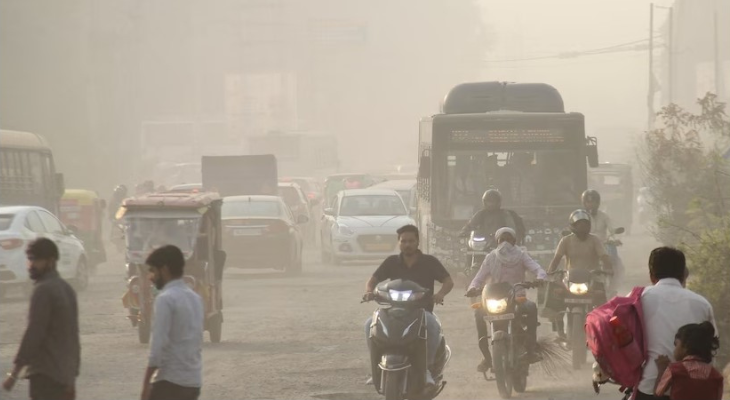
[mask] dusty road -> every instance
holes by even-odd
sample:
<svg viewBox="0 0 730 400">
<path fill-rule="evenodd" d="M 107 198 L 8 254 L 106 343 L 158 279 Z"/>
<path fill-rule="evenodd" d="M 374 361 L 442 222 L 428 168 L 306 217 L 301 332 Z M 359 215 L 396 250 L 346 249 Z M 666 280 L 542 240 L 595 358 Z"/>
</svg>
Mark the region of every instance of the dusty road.
<svg viewBox="0 0 730 400">
<path fill-rule="evenodd" d="M 286 278 L 273 274 L 252 274 L 230 267 L 226 273 L 224 287 L 224 311 L 225 319 L 222 343 L 214 345 L 206 341 L 204 348 L 204 384 L 201 399 L 379 399 L 373 388 L 364 384 L 369 372 L 362 324 L 375 305 L 359 303 L 363 285 L 375 267 L 371 265 L 356 265 L 340 267 L 322 267 L 311 254 L 303 275 L 296 278 Z M 120 299 L 125 287 L 121 259 L 117 255 L 113 261 L 101 266 L 87 291 L 79 294 L 82 349 L 82 372 L 77 384 L 78 399 L 138 399 L 148 348 L 137 342 L 137 336 L 127 320 Z M 435 309 L 443 323 L 447 339 L 453 351 L 453 357 L 446 373 L 447 386 L 439 399 L 499 399 L 495 384 L 485 381 L 474 369 L 480 358 L 474 337 L 473 317 L 461 290 L 456 289 L 446 300 L 446 304 Z M 545 376 L 533 367 L 526 392 L 514 398 L 545 399 L 619 398 L 614 387 L 607 387 L 600 396 L 595 396 L 590 385 L 590 371 L 566 371 L 558 379 Z M 25 325 L 27 301 L 11 295 L 0 304 L 0 371 L 8 371 Z M 626 288 L 636 284 L 646 284 L 648 277 L 646 260 L 655 243 L 646 236 L 627 237 L 622 252 L 629 273 Z M 0 392 L 1 399 L 27 399 L 27 381 L 18 384 L 12 393 Z M 549 324 L 544 322 L 540 334 L 549 334 Z"/>
</svg>

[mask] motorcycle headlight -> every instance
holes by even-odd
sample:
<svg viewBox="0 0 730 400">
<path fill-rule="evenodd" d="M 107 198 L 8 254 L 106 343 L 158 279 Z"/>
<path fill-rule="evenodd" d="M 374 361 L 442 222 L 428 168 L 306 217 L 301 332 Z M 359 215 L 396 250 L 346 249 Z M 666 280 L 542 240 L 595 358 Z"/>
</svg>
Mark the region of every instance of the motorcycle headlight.
<svg viewBox="0 0 730 400">
<path fill-rule="evenodd" d="M 498 299 L 500 300 L 492 299 L 487 299 L 486 304 L 487 312 L 491 314 L 498 314 L 504 312 L 507 308 L 507 299 Z"/>
<path fill-rule="evenodd" d="M 485 249 L 486 247 L 486 239 L 482 237 L 473 237 L 469 239 L 468 244 L 469 248 L 473 250 L 481 251 Z"/>
<path fill-rule="evenodd" d="M 588 285 L 585 283 L 569 283 L 569 290 L 572 294 L 581 295 L 586 294 L 588 291 Z"/>
<path fill-rule="evenodd" d="M 341 235 L 347 236 L 351 236 L 355 233 L 352 229 L 345 225 L 338 225 L 338 233 Z"/>
</svg>

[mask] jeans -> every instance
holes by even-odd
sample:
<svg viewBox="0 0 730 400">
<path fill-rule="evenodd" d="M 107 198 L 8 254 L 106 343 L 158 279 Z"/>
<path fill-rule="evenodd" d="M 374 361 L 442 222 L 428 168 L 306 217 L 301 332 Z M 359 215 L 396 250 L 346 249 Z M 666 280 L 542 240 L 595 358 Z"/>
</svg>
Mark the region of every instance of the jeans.
<svg viewBox="0 0 730 400">
<path fill-rule="evenodd" d="M 425 317 L 427 336 L 427 342 L 428 364 L 430 368 L 434 363 L 440 342 L 442 338 L 441 325 L 438 317 L 434 314 L 427 311 L 425 313 Z M 365 330 L 368 347 L 369 349 L 371 346 L 371 341 L 369 340 L 370 334 L 370 328 L 372 321 L 372 317 L 367 319 L 365 326 Z"/>
<path fill-rule="evenodd" d="M 534 353 L 537 341 L 538 312 L 536 303 L 527 300 L 518 306 L 515 322 L 519 323 L 524 315 L 524 323 L 527 329 L 526 334 L 525 346 L 528 353 Z M 487 342 L 482 342 L 481 338 L 488 336 L 488 332 L 487 323 L 484 319 L 485 314 L 482 308 L 475 310 L 475 321 L 477 330 L 479 347 L 485 359 L 491 361 L 491 356 Z"/>
</svg>

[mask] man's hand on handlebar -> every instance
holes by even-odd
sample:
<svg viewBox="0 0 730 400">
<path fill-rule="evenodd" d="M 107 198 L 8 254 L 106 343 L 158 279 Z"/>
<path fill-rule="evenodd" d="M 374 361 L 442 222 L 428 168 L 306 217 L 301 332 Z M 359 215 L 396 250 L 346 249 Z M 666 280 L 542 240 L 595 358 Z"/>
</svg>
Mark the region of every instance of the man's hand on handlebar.
<svg viewBox="0 0 730 400">
<path fill-rule="evenodd" d="M 434 304 L 438 304 L 443 305 L 444 301 L 444 295 L 439 294 L 441 293 L 437 293 L 432 296 Z"/>
<path fill-rule="evenodd" d="M 465 294 L 464 296 L 467 297 L 476 297 L 480 295 L 481 291 L 479 288 L 470 288 Z"/>
<path fill-rule="evenodd" d="M 373 301 L 375 297 L 373 292 L 366 292 L 362 297 L 362 301 L 363 303 L 366 302 Z"/>
</svg>

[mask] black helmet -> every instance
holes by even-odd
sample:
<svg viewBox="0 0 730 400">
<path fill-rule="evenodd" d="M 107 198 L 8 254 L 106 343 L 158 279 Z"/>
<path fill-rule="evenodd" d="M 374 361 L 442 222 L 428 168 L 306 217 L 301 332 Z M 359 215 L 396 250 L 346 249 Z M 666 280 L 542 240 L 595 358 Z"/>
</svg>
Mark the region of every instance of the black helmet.
<svg viewBox="0 0 730 400">
<path fill-rule="evenodd" d="M 597 191 L 593 189 L 587 189 L 589 190 L 585 190 L 582 194 L 582 200 L 583 202 L 590 201 L 594 202 L 598 205 L 600 205 L 601 199 L 600 193 Z"/>
<path fill-rule="evenodd" d="M 579 209 L 572 212 L 569 218 L 569 223 L 571 226 L 581 220 L 586 220 L 590 222 L 591 220 L 589 213 L 585 210 L 583 209 Z"/>
<path fill-rule="evenodd" d="M 497 207 L 501 207 L 502 197 L 501 193 L 496 189 L 489 189 L 484 192 L 484 193 L 482 197 L 482 203 L 486 206 L 488 200 L 492 200 L 499 206 Z"/>
</svg>

